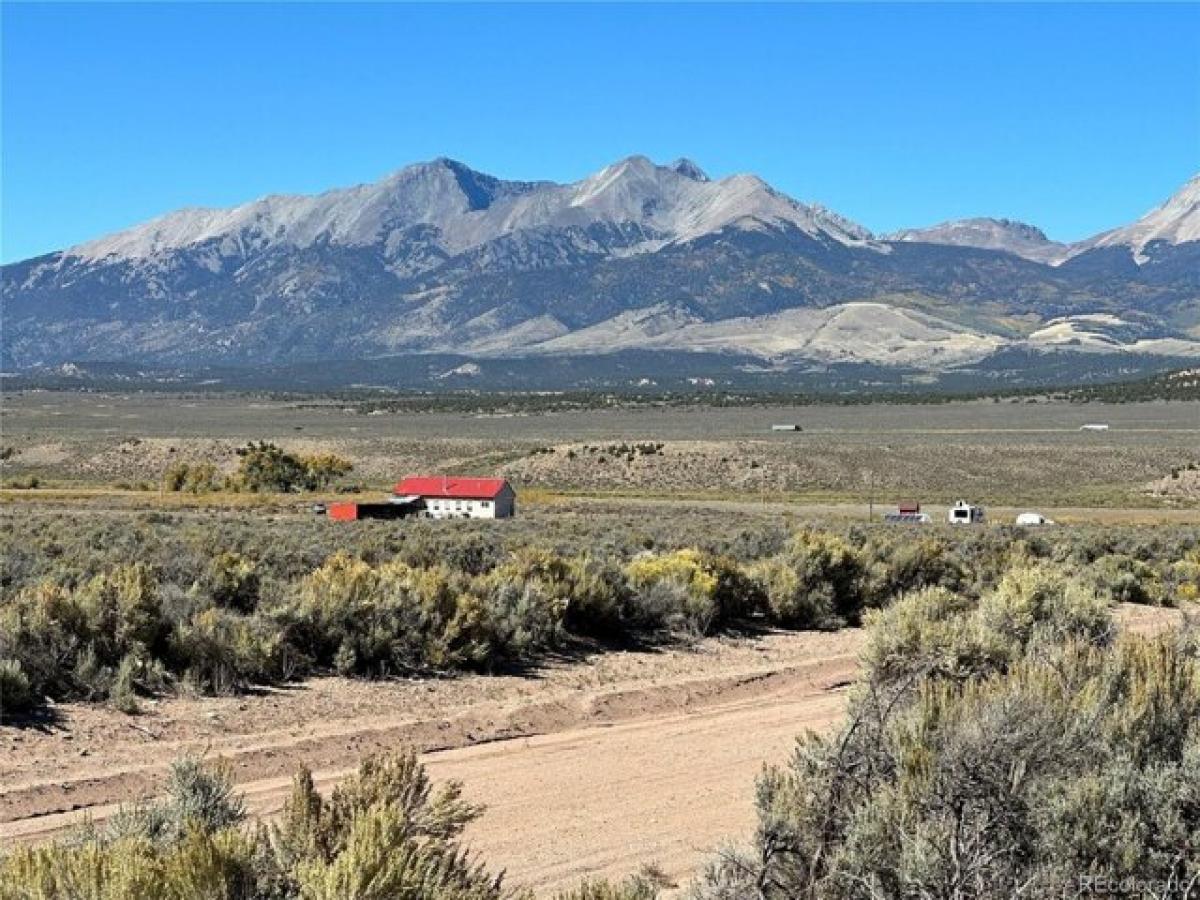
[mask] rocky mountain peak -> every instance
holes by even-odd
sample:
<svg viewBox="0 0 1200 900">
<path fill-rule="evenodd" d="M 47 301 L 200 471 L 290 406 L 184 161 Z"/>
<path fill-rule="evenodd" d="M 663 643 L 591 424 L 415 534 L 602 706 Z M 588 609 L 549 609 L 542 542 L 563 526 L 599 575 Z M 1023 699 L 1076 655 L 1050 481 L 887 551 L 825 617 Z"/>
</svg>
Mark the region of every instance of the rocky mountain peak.
<svg viewBox="0 0 1200 900">
<path fill-rule="evenodd" d="M 1078 255 L 1096 248 L 1129 247 L 1135 261 L 1140 264 L 1146 262 L 1145 247 L 1153 242 L 1163 242 L 1169 245 L 1200 241 L 1200 173 L 1190 179 L 1177 191 L 1159 206 L 1153 209 L 1131 224 L 1109 231 L 1075 245 L 1072 249 L 1072 255 Z"/>
<path fill-rule="evenodd" d="M 891 241 L 926 243 L 1002 251 L 1043 263 L 1056 263 L 1067 255 L 1066 245 L 1050 240 L 1041 229 L 1023 222 L 1006 218 L 977 217 L 943 222 L 930 227 L 905 229 L 887 235 L 885 239 Z"/>
<path fill-rule="evenodd" d="M 706 182 L 710 181 L 709 176 L 693 161 L 685 157 L 680 157 L 669 164 L 668 168 L 694 181 L 701 182 Z"/>
</svg>

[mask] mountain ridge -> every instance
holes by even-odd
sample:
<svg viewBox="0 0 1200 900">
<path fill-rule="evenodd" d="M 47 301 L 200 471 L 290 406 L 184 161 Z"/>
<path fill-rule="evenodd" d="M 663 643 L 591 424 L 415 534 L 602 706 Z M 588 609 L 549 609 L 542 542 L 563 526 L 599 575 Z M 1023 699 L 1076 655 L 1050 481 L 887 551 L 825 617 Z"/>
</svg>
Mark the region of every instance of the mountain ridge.
<svg viewBox="0 0 1200 900">
<path fill-rule="evenodd" d="M 1015 347 L 1050 353 L 1191 355 L 1200 345 L 1200 176 L 1137 222 L 1070 246 L 1050 241 L 1039 229 L 1009 220 L 977 218 L 879 236 L 820 204 L 800 203 L 750 173 L 713 179 L 686 157 L 663 166 L 635 154 L 571 183 L 503 180 L 446 157 L 404 167 L 375 182 L 308 195 L 271 195 L 230 208 L 180 210 L 62 251 L 3 267 L 4 365 L 19 368 L 85 360 L 124 360 L 191 365 L 284 363 L 295 360 L 464 351 L 487 355 L 601 354 L 619 349 L 699 350 L 756 355 L 786 365 L 847 360 L 942 369 L 973 364 Z"/>
<path fill-rule="evenodd" d="M 1005 218 L 974 217 L 965 219 L 951 220 L 924 227 L 902 229 L 884 236 L 888 240 L 970 247 L 1008 252 L 1038 262 L 1053 265 L 1063 261 L 1070 255 L 1070 245 L 1050 240 L 1041 229 L 1026 223 Z"/>
<path fill-rule="evenodd" d="M 456 254 L 518 231 L 586 226 L 597 221 L 635 222 L 678 241 L 706 234 L 745 218 L 792 223 L 807 231 L 824 231 L 844 240 L 870 240 L 869 231 L 819 205 L 804 205 L 778 192 L 755 175 L 737 174 L 713 181 L 690 159 L 659 167 L 645 156 L 633 155 L 573 183 L 507 181 L 477 171 L 446 156 L 404 167 L 377 181 L 313 195 L 271 195 L 230 208 L 187 208 L 66 249 L 62 255 L 96 262 L 112 257 L 135 259 L 246 234 L 304 249 L 324 235 L 345 246 L 367 246 L 379 240 L 384 232 L 430 224 L 442 230 L 446 251 Z M 673 215 L 665 219 L 652 209 L 636 207 L 645 196 L 656 194 L 670 202 Z"/>
</svg>

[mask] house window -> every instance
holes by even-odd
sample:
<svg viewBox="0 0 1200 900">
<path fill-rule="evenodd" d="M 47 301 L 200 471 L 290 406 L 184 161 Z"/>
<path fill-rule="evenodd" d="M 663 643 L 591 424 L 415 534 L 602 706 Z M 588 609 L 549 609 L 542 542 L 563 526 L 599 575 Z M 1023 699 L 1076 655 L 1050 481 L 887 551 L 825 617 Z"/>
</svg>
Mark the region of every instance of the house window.
<svg viewBox="0 0 1200 900">
<path fill-rule="evenodd" d="M 481 503 L 481 507 L 486 509 L 491 507 L 491 501 L 483 500 Z"/>
</svg>

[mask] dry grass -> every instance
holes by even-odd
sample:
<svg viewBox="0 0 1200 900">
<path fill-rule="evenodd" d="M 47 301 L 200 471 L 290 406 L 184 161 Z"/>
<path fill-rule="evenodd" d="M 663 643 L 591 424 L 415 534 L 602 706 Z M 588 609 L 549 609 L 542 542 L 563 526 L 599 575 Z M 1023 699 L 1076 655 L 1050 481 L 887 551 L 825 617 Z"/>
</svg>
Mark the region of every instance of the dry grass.
<svg viewBox="0 0 1200 900">
<path fill-rule="evenodd" d="M 592 410 L 502 418 L 440 413 L 373 416 L 349 413 L 334 403 L 312 408 L 232 397 L 174 398 L 30 394 L 4 398 L 4 445 L 13 450 L 0 479 L 6 485 L 34 478 L 82 498 L 97 497 L 93 489 L 129 485 L 151 489 L 102 495 L 122 503 L 167 507 L 288 505 L 231 495 L 150 499 L 168 466 L 178 462 L 210 462 L 223 472 L 236 466 L 236 449 L 250 439 L 272 440 L 290 452 L 339 454 L 356 466 L 346 482 L 375 497 L 407 473 L 503 474 L 516 482 L 526 503 L 552 502 L 559 495 L 625 497 L 647 496 L 748 501 L 771 499 L 813 504 L 866 502 L 871 492 L 880 507 L 905 497 L 943 504 L 963 495 L 990 505 L 1122 507 L 1200 504 L 1188 491 L 1158 489 L 1172 471 L 1200 463 L 1200 405 L 1183 403 L 1095 407 L 1064 403 L 1022 404 L 957 403 L 940 406 L 776 409 Z M 0 499 L 61 501 L 58 492 L 6 491 Z M 773 420 L 804 422 L 805 432 L 779 436 L 768 431 Z M 1100 435 L 1078 432 L 1079 422 L 1110 421 L 1113 430 Z M 642 440 L 662 444 L 649 454 L 632 450 Z"/>
</svg>

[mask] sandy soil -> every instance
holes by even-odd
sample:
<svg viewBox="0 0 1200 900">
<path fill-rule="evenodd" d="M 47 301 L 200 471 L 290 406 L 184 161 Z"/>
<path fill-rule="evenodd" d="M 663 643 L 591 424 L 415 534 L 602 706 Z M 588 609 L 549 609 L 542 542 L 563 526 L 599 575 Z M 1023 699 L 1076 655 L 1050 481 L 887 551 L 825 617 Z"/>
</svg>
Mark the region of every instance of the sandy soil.
<svg viewBox="0 0 1200 900">
<path fill-rule="evenodd" d="M 92 704 L 62 704 L 38 727 L 0 729 L 0 842 L 38 840 L 52 836 L 87 814 L 102 820 L 120 802 L 155 795 L 169 761 L 186 751 L 227 758 L 253 812 L 264 816 L 280 809 L 296 765 L 311 766 L 320 785 L 330 785 L 366 753 L 410 743 L 421 749 L 434 777 L 464 780 L 469 798 L 488 805 L 488 812 L 469 832 L 471 843 L 495 866 L 506 868 L 514 882 L 547 889 L 592 873 L 622 874 L 653 858 L 675 877 L 691 872 L 715 843 L 744 833 L 752 822 L 752 780 L 764 762 L 783 760 L 795 736 L 806 728 L 826 728 L 839 717 L 863 637 L 857 630 L 834 633 L 777 633 L 753 638 L 708 640 L 693 649 L 601 654 L 582 661 L 562 661 L 530 676 L 472 677 L 430 682 L 365 683 L 327 677 L 290 689 L 234 698 L 162 700 L 132 718 Z"/>
<path fill-rule="evenodd" d="M 419 747 L 434 778 L 463 780 L 467 796 L 489 809 L 468 831 L 469 843 L 494 866 L 507 869 L 511 882 L 546 892 L 591 875 L 621 876 L 651 861 L 682 882 L 723 842 L 744 837 L 753 825 L 753 779 L 765 763 L 783 762 L 799 732 L 829 729 L 841 716 L 864 637 L 859 629 L 832 633 L 774 633 L 753 638 L 708 640 L 693 649 L 603 654 L 581 661 L 559 661 L 530 676 L 474 677 L 432 682 L 367 683 L 328 678 L 239 698 L 163 700 L 133 718 L 90 704 L 65 704 L 36 727 L 0 729 L 0 843 L 45 840 L 88 814 L 102 820 L 121 802 L 155 795 L 169 761 L 186 750 L 227 758 L 254 814 L 269 815 L 281 809 L 294 768 L 303 762 L 314 770 L 319 787 L 328 788 L 366 753 L 409 743 Z M 1157 630 L 1179 619 L 1172 611 L 1132 607 L 1120 611 L 1124 627 L 1141 632 Z"/>
</svg>

